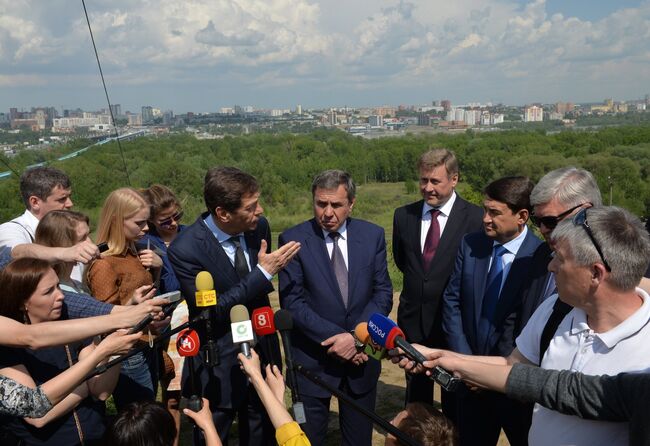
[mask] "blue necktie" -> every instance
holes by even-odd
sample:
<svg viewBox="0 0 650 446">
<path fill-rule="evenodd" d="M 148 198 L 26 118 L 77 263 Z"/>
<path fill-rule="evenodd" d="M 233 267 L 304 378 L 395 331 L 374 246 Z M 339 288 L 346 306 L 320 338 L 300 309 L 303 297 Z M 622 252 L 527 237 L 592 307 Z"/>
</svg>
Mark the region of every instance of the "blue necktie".
<svg viewBox="0 0 650 446">
<path fill-rule="evenodd" d="M 489 349 L 488 341 L 491 326 L 501 290 L 501 286 L 503 275 L 503 269 L 502 256 L 509 251 L 501 245 L 495 245 L 493 251 L 491 265 L 487 278 L 486 285 L 486 290 L 483 298 L 478 336 L 479 338 L 479 348 Z M 489 352 L 476 352 L 486 354 Z"/>
</svg>

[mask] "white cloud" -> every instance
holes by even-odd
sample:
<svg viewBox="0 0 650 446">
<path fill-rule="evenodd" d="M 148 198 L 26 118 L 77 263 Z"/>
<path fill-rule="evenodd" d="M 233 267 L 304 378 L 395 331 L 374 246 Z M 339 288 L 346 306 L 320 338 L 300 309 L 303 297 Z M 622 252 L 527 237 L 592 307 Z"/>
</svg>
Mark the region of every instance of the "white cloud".
<svg viewBox="0 0 650 446">
<path fill-rule="evenodd" d="M 497 0 L 487 3 L 479 0 L 354 0 L 183 0 L 143 0 L 139 2 L 116 0 L 109 2 L 94 2 L 87 4 L 103 67 L 114 88 L 136 84 L 143 88 L 155 84 L 176 85 L 180 89 L 205 88 L 218 80 L 221 86 L 228 83 L 230 96 L 266 85 L 296 90 L 295 96 L 320 96 L 323 105 L 348 99 L 353 91 L 367 91 L 359 95 L 380 104 L 388 99 L 375 99 L 369 94 L 385 94 L 387 98 L 397 97 L 400 88 L 418 91 L 423 103 L 434 97 L 458 95 L 460 100 L 498 99 L 511 102 L 554 100 L 573 92 L 603 96 L 603 84 L 617 87 L 610 95 L 638 96 L 650 76 L 650 61 L 647 41 L 650 37 L 650 2 L 644 1 L 634 8 L 622 9 L 594 22 L 558 14 L 548 15 L 545 0 L 533 0 L 523 5 L 517 0 Z M 3 87 L 22 76 L 21 85 L 42 86 L 43 79 L 73 85 L 86 75 L 90 83 L 97 75 L 82 8 L 66 0 L 0 0 L 0 71 Z"/>
</svg>

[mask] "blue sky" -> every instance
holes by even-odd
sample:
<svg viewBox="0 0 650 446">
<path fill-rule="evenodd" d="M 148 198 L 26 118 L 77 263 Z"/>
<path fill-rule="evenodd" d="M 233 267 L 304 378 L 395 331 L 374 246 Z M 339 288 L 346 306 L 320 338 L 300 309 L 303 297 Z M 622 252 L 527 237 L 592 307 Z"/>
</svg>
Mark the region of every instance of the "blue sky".
<svg viewBox="0 0 650 446">
<path fill-rule="evenodd" d="M 181 113 L 211 111 L 236 104 L 270 108 L 353 106 L 393 104 L 428 104 L 437 99 L 450 99 L 455 104 L 492 101 L 513 104 L 563 101 L 586 102 L 612 97 L 618 100 L 636 99 L 650 92 L 650 1 L 548 0 L 310 0 L 88 0 L 87 4 L 112 102 L 122 104 L 122 110 L 139 111 L 144 104 Z M 81 4 L 67 0 L 0 0 L 0 110 L 42 105 L 93 110 L 106 106 Z"/>
</svg>

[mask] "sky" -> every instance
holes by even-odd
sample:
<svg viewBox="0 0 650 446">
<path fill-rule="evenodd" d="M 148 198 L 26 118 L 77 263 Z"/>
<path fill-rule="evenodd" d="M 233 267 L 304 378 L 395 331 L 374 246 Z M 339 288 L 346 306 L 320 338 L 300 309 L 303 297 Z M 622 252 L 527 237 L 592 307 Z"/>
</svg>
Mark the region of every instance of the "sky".
<svg viewBox="0 0 650 446">
<path fill-rule="evenodd" d="M 428 105 L 434 100 L 449 99 L 455 104 L 491 102 L 518 105 L 561 101 L 598 102 L 610 97 L 620 101 L 640 98 L 650 92 L 650 0 L 350 0 L 85 0 L 112 103 L 120 103 L 123 111 L 139 112 L 141 106 L 148 105 L 177 113 L 218 111 L 220 107 L 252 105 L 261 108 L 306 108 L 414 104 Z M 70 0 L 0 0 L 0 112 L 8 112 L 9 107 L 49 106 L 98 110 L 107 106 L 81 2 Z"/>
</svg>

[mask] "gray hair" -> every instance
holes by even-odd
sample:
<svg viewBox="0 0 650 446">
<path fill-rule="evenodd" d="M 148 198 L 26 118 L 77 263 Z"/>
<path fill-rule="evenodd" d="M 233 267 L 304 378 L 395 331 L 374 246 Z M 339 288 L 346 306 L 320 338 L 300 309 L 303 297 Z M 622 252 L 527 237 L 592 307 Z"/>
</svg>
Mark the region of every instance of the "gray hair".
<svg viewBox="0 0 650 446">
<path fill-rule="evenodd" d="M 330 190 L 338 189 L 339 185 L 343 185 L 347 192 L 347 197 L 349 201 L 354 200 L 356 193 L 356 187 L 352 179 L 350 174 L 344 171 L 332 169 L 333 170 L 327 170 L 320 173 L 315 177 L 312 183 L 312 197 L 313 197 L 317 188 L 321 189 Z"/>
<path fill-rule="evenodd" d="M 59 186 L 63 189 L 70 189 L 71 185 L 69 177 L 62 171 L 53 167 L 44 166 L 34 167 L 23 172 L 20 178 L 20 193 L 26 208 L 30 209 L 29 199 L 32 195 L 42 200 L 46 200 L 51 194 L 54 189 Z"/>
<path fill-rule="evenodd" d="M 593 236 L 600 246 L 604 257 L 611 269 L 610 278 L 612 285 L 621 290 L 629 290 L 638 285 L 650 262 L 650 237 L 639 218 L 622 208 L 611 206 L 601 206 L 585 209 L 587 221 L 592 231 Z M 587 266 L 603 262 L 585 228 L 574 224 L 572 219 L 566 219 L 560 222 L 552 234 L 552 243 L 559 241 L 565 241 L 576 263 L 581 266 Z"/>
<path fill-rule="evenodd" d="M 534 188 L 531 193 L 530 199 L 532 206 L 548 203 L 554 198 L 568 208 L 588 202 L 593 204 L 593 206 L 602 206 L 602 200 L 599 188 L 592 174 L 588 171 L 584 169 L 573 167 L 566 167 L 553 170 L 549 172 L 541 178 Z"/>
</svg>

